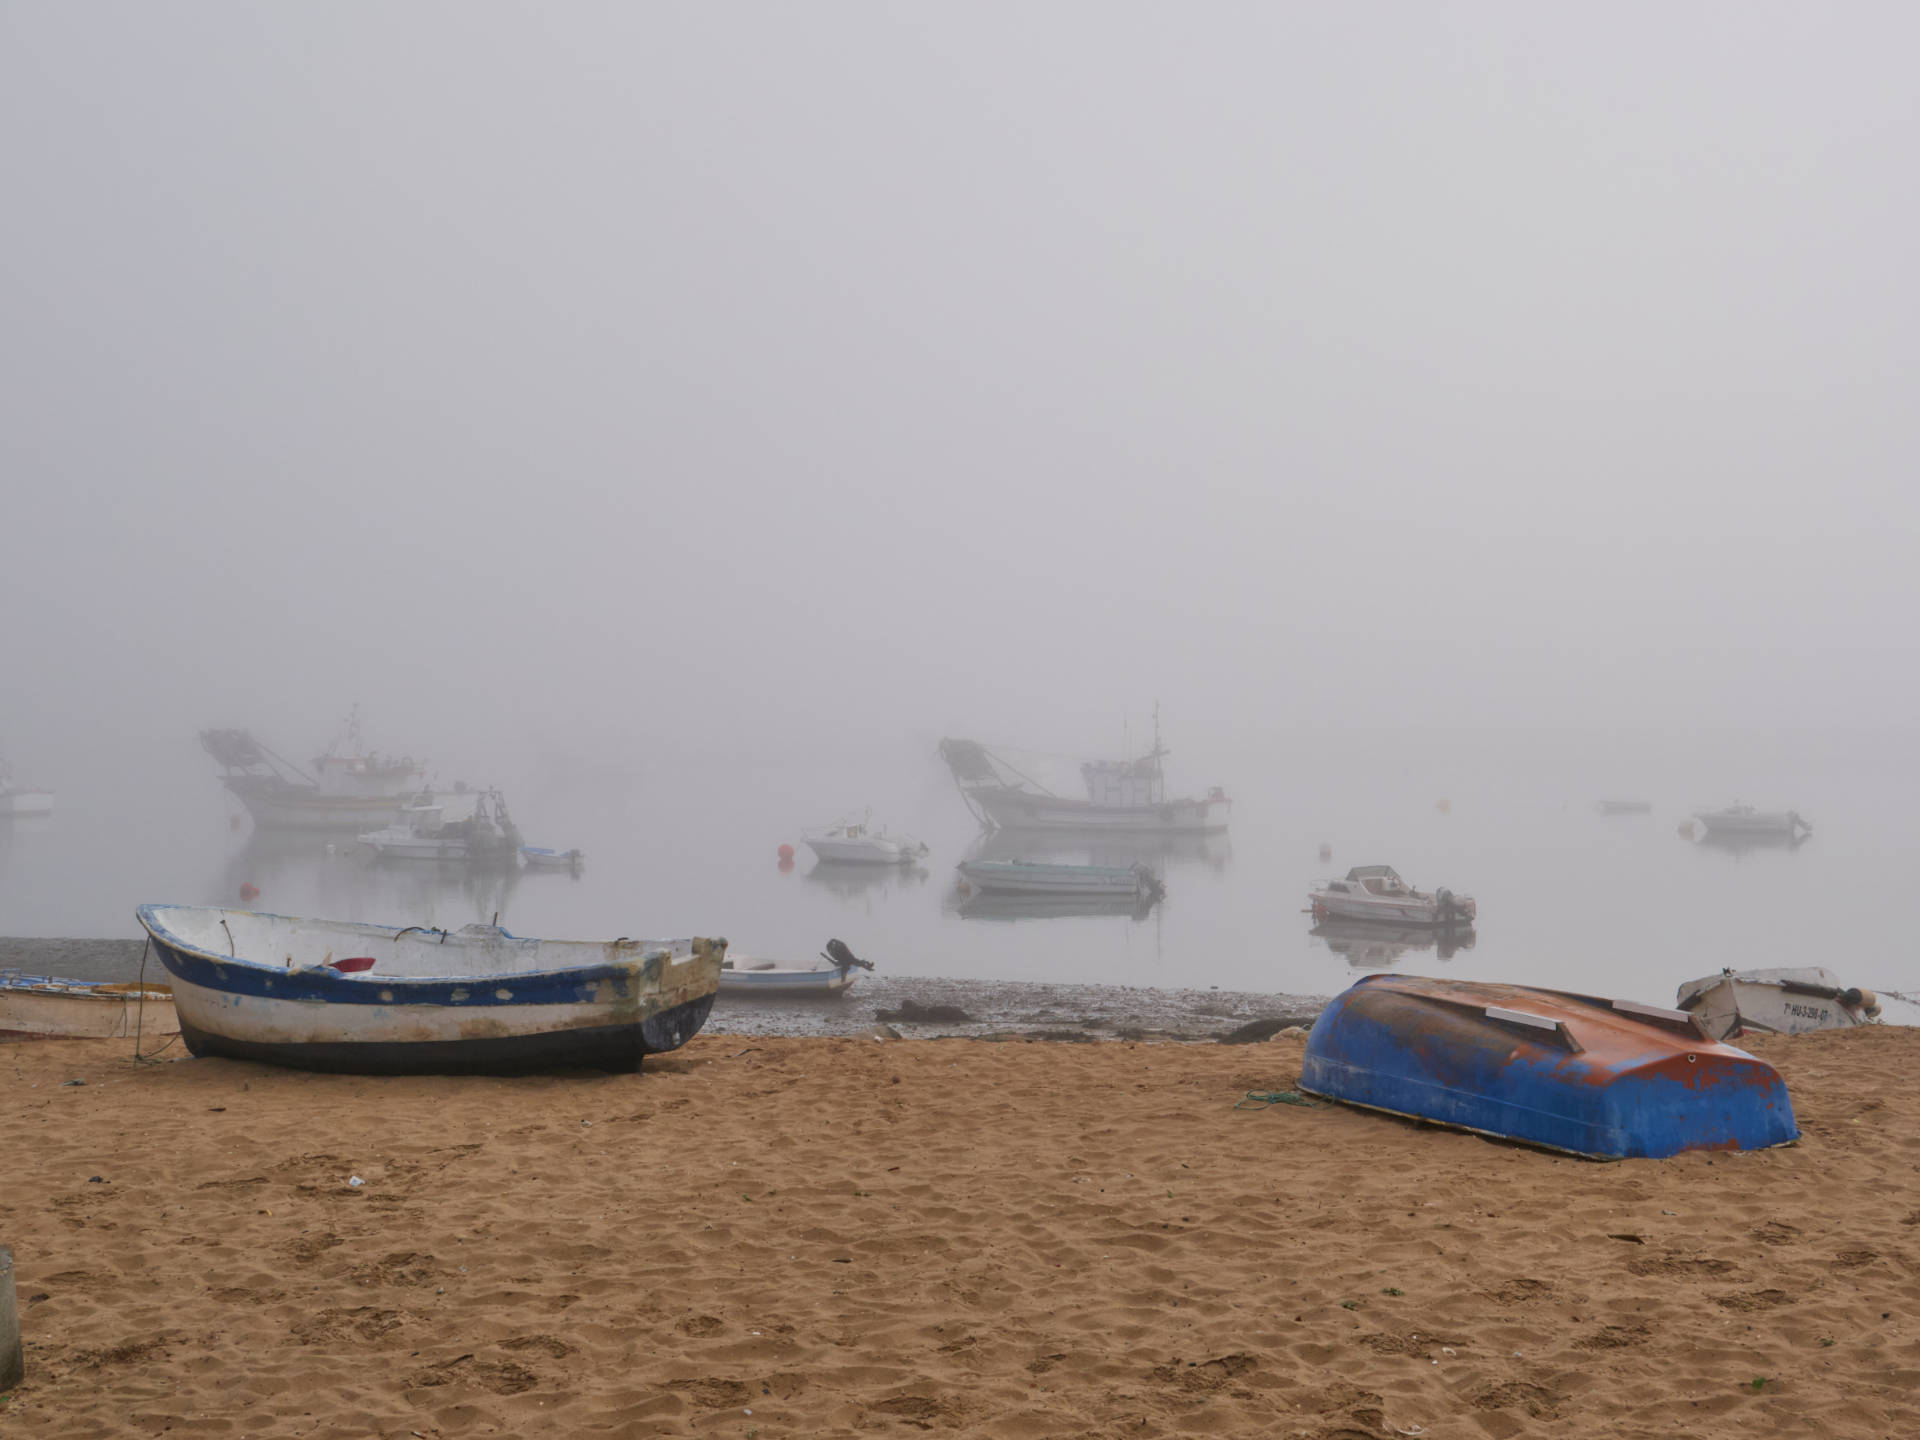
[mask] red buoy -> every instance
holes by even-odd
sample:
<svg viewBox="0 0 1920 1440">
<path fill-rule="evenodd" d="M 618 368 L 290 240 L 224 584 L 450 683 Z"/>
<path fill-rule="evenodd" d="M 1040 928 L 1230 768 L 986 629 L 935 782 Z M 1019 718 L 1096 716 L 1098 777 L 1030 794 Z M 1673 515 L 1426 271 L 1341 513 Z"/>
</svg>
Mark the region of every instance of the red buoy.
<svg viewBox="0 0 1920 1440">
<path fill-rule="evenodd" d="M 793 845 L 783 842 L 778 848 L 778 857 L 783 862 L 792 862 L 795 856 L 795 851 Z"/>
<path fill-rule="evenodd" d="M 260 889 L 250 882 L 244 882 L 240 888 L 239 893 L 242 903 L 250 903 L 260 895 Z"/>
</svg>

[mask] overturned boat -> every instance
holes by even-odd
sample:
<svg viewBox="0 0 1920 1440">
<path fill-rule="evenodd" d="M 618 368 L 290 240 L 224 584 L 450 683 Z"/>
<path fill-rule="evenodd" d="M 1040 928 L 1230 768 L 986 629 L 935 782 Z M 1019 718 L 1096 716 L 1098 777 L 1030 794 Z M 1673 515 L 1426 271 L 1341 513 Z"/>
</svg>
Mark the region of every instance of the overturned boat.
<svg viewBox="0 0 1920 1440">
<path fill-rule="evenodd" d="M 1696 1017 L 1707 1034 L 1718 1040 L 1747 1031 L 1796 1034 L 1814 1030 L 1847 1028 L 1880 1022 L 1885 1017 L 1882 1001 L 1873 991 L 1846 985 L 1833 971 L 1818 967 L 1726 970 L 1680 985 L 1676 1002 L 1680 1009 Z M 1913 1023 L 1904 1013 L 1899 1020 Z"/>
<path fill-rule="evenodd" d="M 92 981 L 24 973 L 10 968 L 0 971 L 0 1034 L 114 1039 L 172 1035 L 180 1031 L 172 996 L 168 985 Z"/>
<path fill-rule="evenodd" d="M 1431 893 L 1415 890 L 1389 865 L 1368 865 L 1351 868 L 1344 879 L 1324 880 L 1309 895 L 1311 912 L 1317 923 L 1331 919 L 1362 920 L 1399 925 L 1471 927 L 1477 919 L 1477 904 L 1471 897 L 1459 895 L 1443 887 Z"/>
<path fill-rule="evenodd" d="M 1692 1149 L 1758 1149 L 1790 1142 L 1799 1135 L 1787 1089 L 1773 1066 L 1709 1038 L 1691 1014 L 1661 1007 L 1512 985 L 1381 974 L 1366 977 L 1336 998 L 1310 1030 L 1300 1089 L 1350 1104 L 1593 1158 L 1664 1157 Z"/>
<path fill-rule="evenodd" d="M 483 923 L 452 931 L 415 926 L 397 928 L 204 907 L 144 905 L 135 912 L 169 973 L 182 1036 L 192 1053 L 351 1073 L 510 1073 L 559 1068 L 637 1071 L 644 1056 L 676 1049 L 700 1030 L 714 1001 L 726 942 L 701 938 L 592 942 L 527 939 Z"/>
</svg>

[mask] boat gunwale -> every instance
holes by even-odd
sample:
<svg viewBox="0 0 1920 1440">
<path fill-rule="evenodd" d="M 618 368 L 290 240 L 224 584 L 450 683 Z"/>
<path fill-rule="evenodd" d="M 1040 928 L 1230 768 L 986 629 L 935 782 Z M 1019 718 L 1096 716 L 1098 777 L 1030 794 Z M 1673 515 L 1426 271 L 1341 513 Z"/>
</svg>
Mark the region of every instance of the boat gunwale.
<svg viewBox="0 0 1920 1440">
<path fill-rule="evenodd" d="M 286 968 L 235 954 L 224 956 L 186 940 L 157 917 L 161 910 L 216 910 L 225 915 L 226 908 L 147 904 L 136 907 L 136 915 L 154 942 L 167 969 L 188 983 L 212 990 L 274 998 L 381 1005 L 425 1004 L 439 1006 L 581 1004 L 581 991 L 594 989 L 604 982 L 649 984 L 664 992 L 668 968 L 710 962 L 716 988 L 724 940 L 683 936 L 690 953 L 676 958 L 656 940 L 552 942 L 564 944 L 649 946 L 629 959 L 558 968 L 416 977 L 337 972 L 325 964 Z M 265 912 L 245 912 L 258 918 L 325 925 L 392 939 L 416 927 L 389 927 L 349 921 L 315 921 Z M 522 944 L 548 943 L 499 929 L 498 934 Z M 174 962 L 187 961 L 191 970 L 212 970 L 212 975 L 189 973 Z M 708 945 L 705 955 L 693 946 L 701 939 Z M 231 970 L 248 983 L 236 986 Z M 427 930 L 452 937 L 460 932 Z M 521 987 L 503 995 L 509 985 Z"/>
</svg>

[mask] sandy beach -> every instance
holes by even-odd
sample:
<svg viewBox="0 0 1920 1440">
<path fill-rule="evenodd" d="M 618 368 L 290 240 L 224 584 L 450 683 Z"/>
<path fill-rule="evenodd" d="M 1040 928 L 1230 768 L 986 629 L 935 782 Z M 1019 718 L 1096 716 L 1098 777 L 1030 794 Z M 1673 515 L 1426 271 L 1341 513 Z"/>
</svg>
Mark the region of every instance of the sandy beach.
<svg viewBox="0 0 1920 1440">
<path fill-rule="evenodd" d="M 0 1045 L 6 1185 L 0 1188 L 0 1242 L 14 1247 L 29 1377 L 0 1408 L 0 1433 L 26 1435 L 434 1436 L 899 1434 L 1380 1437 L 1892 1435 L 1920 1434 L 1920 1103 L 1907 1079 L 1920 1064 L 1920 1032 L 1882 1028 L 1755 1043 L 1788 1077 L 1805 1137 L 1777 1152 L 1596 1165 L 1332 1107 L 1233 1108 L 1247 1091 L 1290 1088 L 1299 1073 L 1298 1036 L 1250 1046 L 704 1036 L 636 1076 L 384 1080 L 310 1075 L 208 1059 L 136 1064 L 123 1041 Z"/>
</svg>

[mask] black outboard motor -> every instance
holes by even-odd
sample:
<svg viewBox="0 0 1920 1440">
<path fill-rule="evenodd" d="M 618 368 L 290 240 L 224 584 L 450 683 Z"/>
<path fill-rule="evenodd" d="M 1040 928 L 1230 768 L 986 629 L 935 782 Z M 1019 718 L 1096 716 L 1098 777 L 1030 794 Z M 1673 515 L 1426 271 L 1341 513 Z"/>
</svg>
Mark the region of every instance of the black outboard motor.
<svg viewBox="0 0 1920 1440">
<path fill-rule="evenodd" d="M 1436 917 L 1442 925 L 1450 926 L 1456 922 L 1459 912 L 1452 892 L 1444 887 L 1436 890 Z"/>
<path fill-rule="evenodd" d="M 834 937 L 828 941 L 821 956 L 843 971 L 856 967 L 871 971 L 875 968 L 872 963 L 858 958 L 845 943 Z"/>
</svg>

